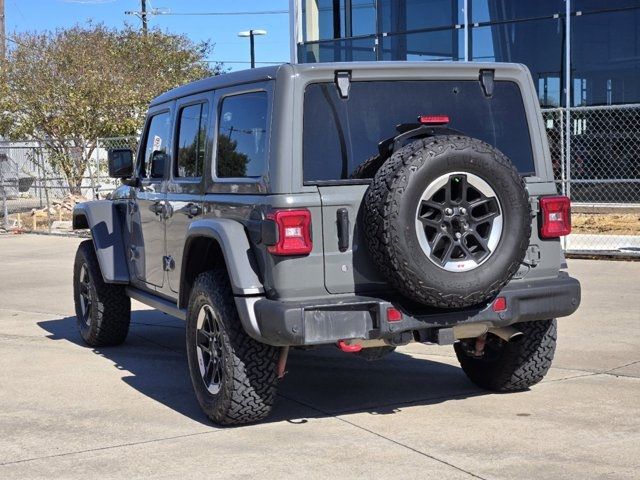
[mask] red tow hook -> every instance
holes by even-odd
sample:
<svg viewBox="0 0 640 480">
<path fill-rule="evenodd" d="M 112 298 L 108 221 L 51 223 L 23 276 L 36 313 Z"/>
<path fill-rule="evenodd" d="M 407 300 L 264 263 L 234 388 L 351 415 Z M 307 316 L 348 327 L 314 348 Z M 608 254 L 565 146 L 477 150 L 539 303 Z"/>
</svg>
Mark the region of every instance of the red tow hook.
<svg viewBox="0 0 640 480">
<path fill-rule="evenodd" d="M 344 352 L 349 353 L 354 353 L 358 352 L 362 350 L 362 346 L 359 344 L 349 344 L 344 340 L 340 340 L 337 344 L 340 349 Z"/>
</svg>

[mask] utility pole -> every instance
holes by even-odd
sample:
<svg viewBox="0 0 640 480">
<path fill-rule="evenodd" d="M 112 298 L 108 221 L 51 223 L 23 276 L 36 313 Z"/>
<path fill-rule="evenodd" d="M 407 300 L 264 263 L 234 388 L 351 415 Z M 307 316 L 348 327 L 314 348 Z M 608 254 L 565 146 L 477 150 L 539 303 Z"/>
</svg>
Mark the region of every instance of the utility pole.
<svg viewBox="0 0 640 480">
<path fill-rule="evenodd" d="M 152 9 L 151 12 L 147 12 L 146 5 L 146 0 L 141 0 L 141 11 L 125 11 L 124 13 L 127 15 L 133 15 L 141 19 L 142 23 L 142 27 L 143 35 L 147 36 L 148 24 L 148 15 L 156 15 L 160 11 L 156 9 Z"/>
<path fill-rule="evenodd" d="M 0 0 L 0 62 L 4 61 L 6 57 L 6 49 L 5 16 L 5 7 L 4 0 Z"/>
<path fill-rule="evenodd" d="M 141 15 L 143 34 L 147 36 L 147 26 L 148 28 L 147 21 L 147 20 L 146 0 L 141 0 Z"/>
</svg>

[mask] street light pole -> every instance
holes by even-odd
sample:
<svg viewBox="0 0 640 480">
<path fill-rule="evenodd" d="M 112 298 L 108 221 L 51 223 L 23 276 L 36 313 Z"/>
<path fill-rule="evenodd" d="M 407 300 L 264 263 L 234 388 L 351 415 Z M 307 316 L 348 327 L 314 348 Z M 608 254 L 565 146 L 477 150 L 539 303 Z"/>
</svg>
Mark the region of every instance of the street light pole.
<svg viewBox="0 0 640 480">
<path fill-rule="evenodd" d="M 255 68 L 255 46 L 254 35 L 253 30 L 250 30 L 250 53 L 251 69 Z"/>
<path fill-rule="evenodd" d="M 251 30 L 239 32 L 238 35 L 240 37 L 249 37 L 250 41 L 250 51 L 251 69 L 255 68 L 255 43 L 254 36 L 265 35 L 268 33 L 264 30 L 255 30 L 251 29 Z"/>
</svg>

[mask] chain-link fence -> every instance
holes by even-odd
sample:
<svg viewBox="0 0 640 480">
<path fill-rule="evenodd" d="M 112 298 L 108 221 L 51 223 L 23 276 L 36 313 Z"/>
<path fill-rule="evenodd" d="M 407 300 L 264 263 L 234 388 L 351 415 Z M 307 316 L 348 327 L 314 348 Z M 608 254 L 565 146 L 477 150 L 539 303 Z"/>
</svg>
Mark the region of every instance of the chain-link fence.
<svg viewBox="0 0 640 480">
<path fill-rule="evenodd" d="M 571 197 L 573 205 L 573 233 L 563 241 L 568 252 L 616 254 L 640 254 L 640 105 L 621 105 L 617 106 L 582 107 L 542 110 L 548 136 L 555 177 L 561 192 Z"/>
<path fill-rule="evenodd" d="M 81 180 L 75 180 L 70 184 L 68 176 L 52 162 L 51 152 L 43 145 L 35 141 L 13 142 L 0 142 L 0 231 L 71 231 L 71 213 L 76 203 L 86 200 L 105 198 L 117 186 L 116 182 L 108 177 L 107 164 L 107 150 L 111 148 L 131 148 L 135 151 L 137 144 L 137 137 L 97 139 L 95 148 L 79 147 L 69 153 L 78 159 L 90 155 L 86 168 Z"/>
<path fill-rule="evenodd" d="M 579 253 L 640 255 L 640 105 L 577 107 L 569 109 L 547 109 L 542 112 L 548 136 L 555 177 L 559 191 L 571 197 L 573 204 L 573 233 L 562 241 L 566 251 Z M 116 148 L 137 149 L 138 137 L 98 138 L 82 183 L 80 195 L 73 195 L 65 176 L 51 166 L 46 149 L 36 142 L 0 142 L 0 225 L 6 229 L 47 230 L 71 227 L 68 223 L 73 205 L 82 199 L 105 198 L 117 185 L 116 180 L 109 178 L 107 168 L 107 151 Z M 567 130 L 567 117 L 571 124 Z"/>
</svg>

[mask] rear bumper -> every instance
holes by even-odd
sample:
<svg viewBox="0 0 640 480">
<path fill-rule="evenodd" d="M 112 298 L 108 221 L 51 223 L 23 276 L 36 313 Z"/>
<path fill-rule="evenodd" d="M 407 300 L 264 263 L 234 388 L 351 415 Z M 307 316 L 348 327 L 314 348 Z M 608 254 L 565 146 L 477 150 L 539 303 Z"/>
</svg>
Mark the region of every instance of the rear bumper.
<svg viewBox="0 0 640 480">
<path fill-rule="evenodd" d="M 285 302 L 262 298 L 253 300 L 249 308 L 239 309 L 243 323 L 254 325 L 251 333 L 258 341 L 277 346 L 297 346 L 333 343 L 345 339 L 392 339 L 413 338 L 415 332 L 422 339 L 438 338 L 438 330 L 470 323 L 487 323 L 491 327 L 499 327 L 525 321 L 542 320 L 570 315 L 579 307 L 581 291 L 579 281 L 562 272 L 556 279 L 511 283 L 501 291 L 500 296 L 506 299 L 507 309 L 501 312 L 494 312 L 491 304 L 479 308 L 459 310 L 445 310 L 433 309 L 420 314 L 410 314 L 397 303 L 373 297 L 357 296 L 322 299 L 318 301 L 296 302 Z M 404 312 L 401 321 L 391 323 L 386 320 L 386 312 L 392 306 Z"/>
</svg>

